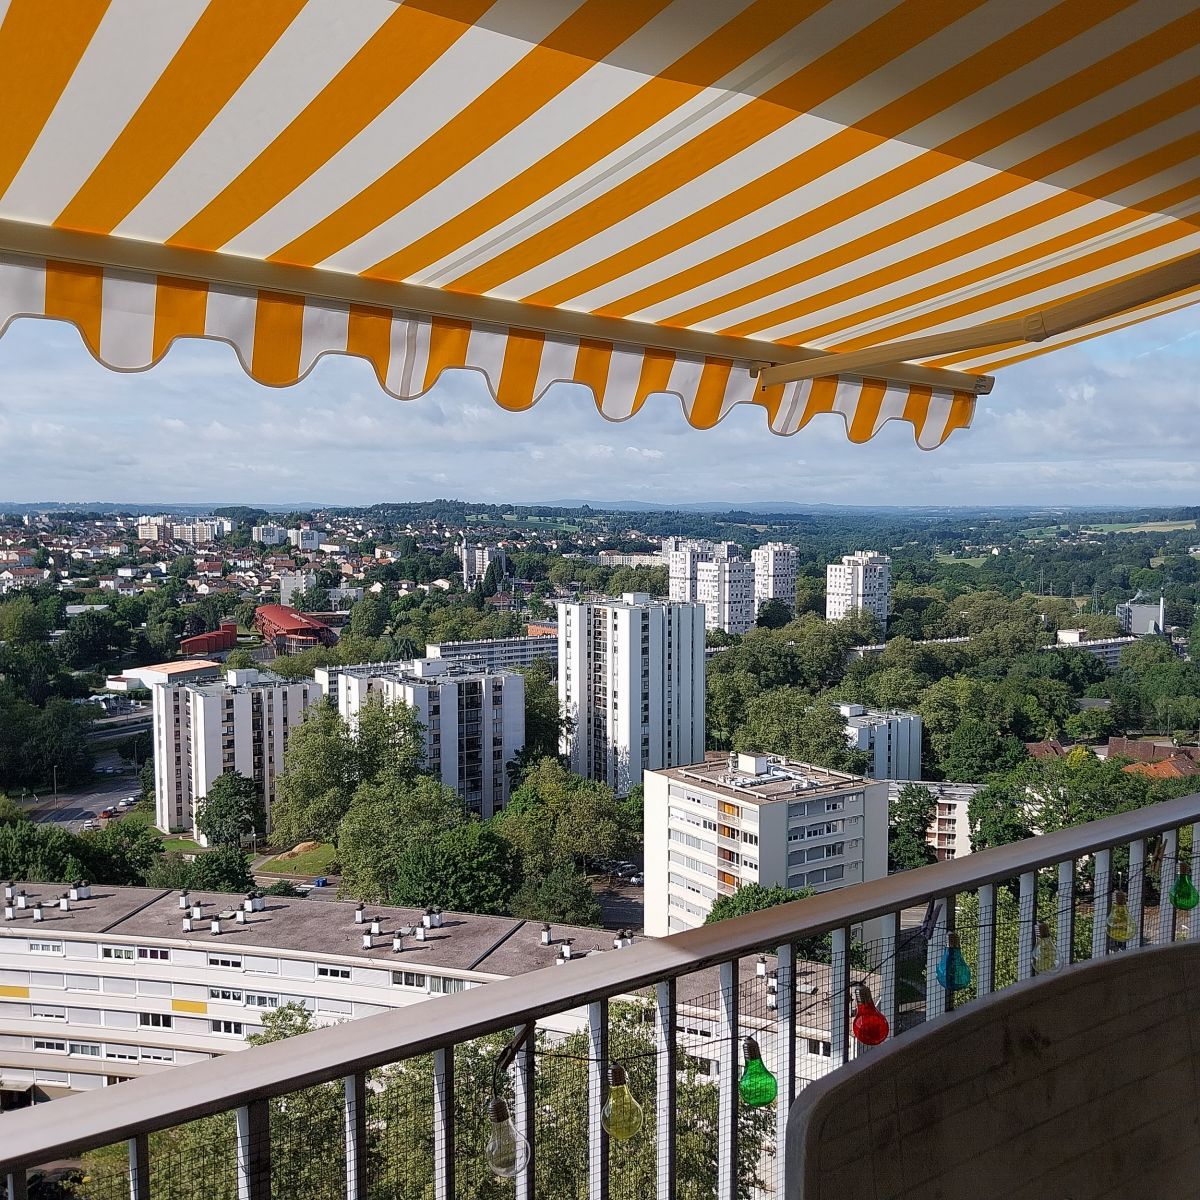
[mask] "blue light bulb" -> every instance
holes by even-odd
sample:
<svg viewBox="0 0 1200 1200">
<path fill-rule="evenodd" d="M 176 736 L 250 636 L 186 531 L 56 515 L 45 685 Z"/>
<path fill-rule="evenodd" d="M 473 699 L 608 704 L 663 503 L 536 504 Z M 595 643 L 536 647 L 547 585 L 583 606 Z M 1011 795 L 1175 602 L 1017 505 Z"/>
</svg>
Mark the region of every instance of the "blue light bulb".
<svg viewBox="0 0 1200 1200">
<path fill-rule="evenodd" d="M 970 969 L 962 955 L 957 934 L 951 931 L 947 938 L 947 947 L 941 958 L 936 969 L 936 979 L 949 993 L 965 989 L 970 985 L 972 978 Z"/>
</svg>

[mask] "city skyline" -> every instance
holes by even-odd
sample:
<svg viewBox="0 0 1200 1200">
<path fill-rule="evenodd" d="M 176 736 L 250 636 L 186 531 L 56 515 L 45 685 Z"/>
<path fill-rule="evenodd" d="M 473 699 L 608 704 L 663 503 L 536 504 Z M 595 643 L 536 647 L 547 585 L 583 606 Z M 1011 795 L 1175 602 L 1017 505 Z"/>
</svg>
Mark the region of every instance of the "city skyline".
<svg viewBox="0 0 1200 1200">
<path fill-rule="evenodd" d="M 691 430 L 670 398 L 660 397 L 626 424 L 604 421 L 583 389 L 561 384 L 528 413 L 506 413 L 493 402 L 481 377 L 455 372 L 419 400 L 403 404 L 382 393 L 366 363 L 341 356 L 324 358 L 306 380 L 288 389 L 267 388 L 246 377 L 227 345 L 195 340 L 180 343 L 148 373 L 115 374 L 94 361 L 69 325 L 19 319 L 0 341 L 0 478 L 4 501 L 36 504 L 56 497 L 130 503 L 364 504 L 457 495 L 483 501 L 551 503 L 574 497 L 604 503 L 788 502 L 846 504 L 1171 504 L 1191 501 L 1200 478 L 1200 435 L 1186 418 L 1196 363 L 1194 319 L 1187 312 L 1160 318 L 1004 371 L 992 396 L 981 397 L 972 430 L 961 431 L 931 455 L 915 447 L 909 426 L 894 422 L 864 446 L 848 443 L 840 419 L 821 417 L 790 439 L 768 433 L 761 412 L 739 405 L 715 431 Z M 341 456 L 355 458 L 354 472 L 335 468 Z"/>
</svg>

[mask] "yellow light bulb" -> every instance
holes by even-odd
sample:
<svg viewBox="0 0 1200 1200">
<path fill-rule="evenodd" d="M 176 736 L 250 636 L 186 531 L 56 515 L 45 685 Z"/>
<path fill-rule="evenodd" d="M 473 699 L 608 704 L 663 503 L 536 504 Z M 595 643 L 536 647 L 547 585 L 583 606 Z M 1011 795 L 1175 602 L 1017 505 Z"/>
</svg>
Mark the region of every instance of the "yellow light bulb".
<svg viewBox="0 0 1200 1200">
<path fill-rule="evenodd" d="M 1037 932 L 1033 955 L 1033 974 L 1038 975 L 1051 974 L 1059 969 L 1060 965 L 1057 955 L 1055 943 L 1046 922 L 1038 921 Z"/>
<path fill-rule="evenodd" d="M 1120 889 L 1113 892 L 1113 902 L 1111 912 L 1107 919 L 1106 926 L 1109 937 L 1116 942 L 1125 943 L 1135 936 L 1136 927 L 1126 901 L 1126 893 Z"/>
<path fill-rule="evenodd" d="M 636 1135 L 642 1128 L 644 1117 L 642 1106 L 635 1100 L 628 1087 L 625 1071 L 620 1065 L 611 1066 L 609 1095 L 601 1113 L 601 1124 L 610 1137 L 618 1141 L 628 1140 Z"/>
</svg>

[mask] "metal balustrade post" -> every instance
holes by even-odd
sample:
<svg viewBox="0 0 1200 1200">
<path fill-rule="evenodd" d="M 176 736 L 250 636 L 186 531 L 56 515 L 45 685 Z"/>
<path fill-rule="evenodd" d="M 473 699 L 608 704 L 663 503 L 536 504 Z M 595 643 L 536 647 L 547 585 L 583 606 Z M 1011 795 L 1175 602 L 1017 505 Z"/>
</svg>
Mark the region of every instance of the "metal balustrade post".
<svg viewBox="0 0 1200 1200">
<path fill-rule="evenodd" d="M 1056 958 L 1060 966 L 1070 965 L 1074 959 L 1075 907 L 1075 861 L 1071 859 L 1058 863 L 1058 884 L 1056 938 Z"/>
<path fill-rule="evenodd" d="M 875 999 L 878 1009 L 888 1022 L 890 1036 L 895 1036 L 896 1030 L 898 967 L 897 957 L 899 949 L 899 914 L 891 913 L 879 918 L 882 937 L 879 994 Z"/>
<path fill-rule="evenodd" d="M 978 888 L 978 959 L 976 971 L 976 989 L 978 997 L 988 995 L 995 989 L 996 908 L 996 885 L 987 883 Z"/>
<path fill-rule="evenodd" d="M 1092 954 L 1092 958 L 1099 958 L 1107 953 L 1108 939 L 1106 922 L 1109 914 L 1109 897 L 1112 886 L 1111 873 L 1111 848 L 1095 852 L 1094 859 Z"/>
<path fill-rule="evenodd" d="M 256 1100 L 236 1109 L 237 1188 L 239 1200 L 271 1200 L 271 1152 L 269 1106 L 266 1100 Z"/>
<path fill-rule="evenodd" d="M 148 1134 L 138 1134 L 128 1140 L 128 1163 L 130 1190 L 130 1200 L 149 1200 L 150 1194 L 149 1153 Z"/>
<path fill-rule="evenodd" d="M 1133 949 L 1143 944 L 1145 862 L 1146 844 L 1144 838 L 1139 838 L 1129 844 L 1129 875 L 1127 891 L 1127 900 L 1129 912 L 1134 923 L 1134 934 L 1127 944 Z"/>
<path fill-rule="evenodd" d="M 514 1099 L 513 1120 L 518 1130 L 528 1141 L 530 1148 L 528 1163 L 516 1180 L 516 1200 L 533 1200 L 537 1149 L 535 1137 L 536 1117 L 535 1089 L 536 1051 L 536 1032 L 532 1030 L 519 1049 L 513 1065 L 513 1085 Z M 449 1200 L 453 1197 L 455 1193 L 450 1193 Z"/>
<path fill-rule="evenodd" d="M 343 1078 L 344 1108 L 346 1194 L 347 1200 L 366 1200 L 368 1192 L 368 1174 L 366 1144 L 367 1125 L 366 1102 L 366 1078 L 364 1073 L 358 1072 Z"/>
<path fill-rule="evenodd" d="M 1018 934 L 1017 939 L 1017 981 L 1029 979 L 1033 974 L 1033 954 L 1037 917 L 1037 872 L 1023 872 L 1019 878 Z"/>
<path fill-rule="evenodd" d="M 6 1177 L 6 1184 L 7 1200 L 27 1200 L 27 1179 L 25 1169 L 14 1172 L 8 1173 Z"/>
<path fill-rule="evenodd" d="M 672 979 L 657 983 L 655 1016 L 657 1060 L 656 1084 L 656 1200 L 676 1200 L 677 1068 L 676 981 Z"/>
<path fill-rule="evenodd" d="M 605 1078 L 609 1063 L 608 1005 L 605 999 L 588 1004 L 588 1039 L 589 1049 L 588 1082 L 588 1200 L 607 1200 L 609 1191 L 608 1137 L 601 1124 L 601 1115 L 606 1093 Z"/>
<path fill-rule="evenodd" d="M 1191 870 L 1193 881 L 1200 877 L 1200 822 L 1191 824 L 1192 843 L 1191 841 Z"/>
<path fill-rule="evenodd" d="M 1177 879 L 1178 851 L 1178 831 L 1173 829 L 1162 832 L 1162 852 L 1159 897 L 1159 915 L 1157 940 L 1161 943 L 1168 943 L 1175 940 L 1175 909 L 1169 897 Z"/>
<path fill-rule="evenodd" d="M 949 1007 L 947 990 L 938 982 L 936 975 L 937 966 L 946 948 L 946 936 L 950 926 L 947 917 L 952 902 L 952 897 L 943 897 L 938 903 L 941 907 L 933 924 L 928 943 L 926 957 L 926 1021 L 944 1014 Z"/>
<path fill-rule="evenodd" d="M 434 1052 L 433 1065 L 433 1156 L 435 1200 L 455 1200 L 455 1101 L 454 1064 L 455 1046 L 440 1047 Z"/>
<path fill-rule="evenodd" d="M 737 959 L 720 965 L 718 1093 L 717 1155 L 717 1200 L 738 1200 L 737 1162 L 738 1158 L 738 1091 L 740 1056 L 739 1035 L 739 964 Z"/>
<path fill-rule="evenodd" d="M 775 1160 L 780 1170 L 779 1190 L 781 1194 L 786 1192 L 786 1132 L 789 1110 L 796 1093 L 796 955 L 794 945 L 787 943 L 777 948 L 776 1026 L 777 1034 L 777 1049 L 775 1067 L 778 1088 L 776 1106 Z"/>
<path fill-rule="evenodd" d="M 829 1007 L 830 1023 L 831 1067 L 835 1069 L 848 1061 L 849 1024 L 848 1014 L 850 969 L 850 930 L 843 927 L 831 931 L 831 963 Z"/>
</svg>

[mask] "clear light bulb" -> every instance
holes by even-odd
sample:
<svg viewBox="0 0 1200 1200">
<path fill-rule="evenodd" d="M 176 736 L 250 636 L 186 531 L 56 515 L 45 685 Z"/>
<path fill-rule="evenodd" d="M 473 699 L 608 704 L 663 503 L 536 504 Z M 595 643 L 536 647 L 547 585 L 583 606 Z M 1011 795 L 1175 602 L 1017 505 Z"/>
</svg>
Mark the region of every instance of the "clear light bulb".
<svg viewBox="0 0 1200 1200">
<path fill-rule="evenodd" d="M 601 1111 L 601 1124 L 610 1137 L 618 1141 L 624 1141 L 633 1137 L 641 1130 L 644 1119 L 643 1108 L 634 1098 L 628 1087 L 626 1073 L 623 1067 L 613 1064 L 610 1070 L 610 1087 L 607 1099 Z"/>
<path fill-rule="evenodd" d="M 1178 875 L 1170 894 L 1170 900 L 1175 909 L 1188 910 L 1195 909 L 1200 902 L 1200 895 L 1191 879 L 1190 868 L 1187 864 L 1181 863 L 1178 868 Z"/>
<path fill-rule="evenodd" d="M 1106 926 L 1109 937 L 1116 942 L 1123 943 L 1128 941 L 1135 936 L 1135 925 L 1127 905 L 1126 893 L 1119 889 L 1113 892 L 1113 902 L 1110 914 L 1107 919 Z"/>
<path fill-rule="evenodd" d="M 774 1076 L 766 1067 L 762 1060 L 760 1048 L 755 1038 L 747 1037 L 743 1043 L 745 1066 L 739 1084 L 739 1094 L 743 1103 L 750 1107 L 761 1107 L 769 1104 L 775 1100 L 777 1093 L 777 1082 Z"/>
<path fill-rule="evenodd" d="M 856 1040 L 865 1045 L 879 1045 L 887 1039 L 889 1032 L 889 1024 L 886 1018 L 875 1005 L 869 988 L 865 985 L 857 985 L 853 990 L 856 1008 L 851 1031 Z"/>
<path fill-rule="evenodd" d="M 970 969 L 962 955 L 957 934 L 951 931 L 947 938 L 947 946 L 936 968 L 936 979 L 949 993 L 965 989 L 970 985 L 972 977 Z"/>
<path fill-rule="evenodd" d="M 494 1174 L 502 1178 L 510 1178 L 518 1175 L 528 1164 L 531 1151 L 530 1145 L 526 1138 L 520 1134 L 510 1116 L 506 1101 L 494 1098 L 489 1105 L 490 1134 L 485 1150 L 485 1159 Z"/>
<path fill-rule="evenodd" d="M 1039 921 L 1037 925 L 1037 932 L 1033 952 L 1032 968 L 1035 975 L 1045 975 L 1053 973 L 1060 968 L 1055 942 L 1045 921 Z"/>
</svg>

